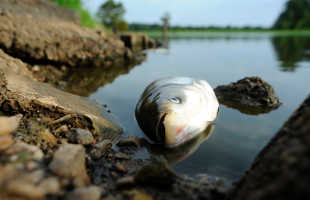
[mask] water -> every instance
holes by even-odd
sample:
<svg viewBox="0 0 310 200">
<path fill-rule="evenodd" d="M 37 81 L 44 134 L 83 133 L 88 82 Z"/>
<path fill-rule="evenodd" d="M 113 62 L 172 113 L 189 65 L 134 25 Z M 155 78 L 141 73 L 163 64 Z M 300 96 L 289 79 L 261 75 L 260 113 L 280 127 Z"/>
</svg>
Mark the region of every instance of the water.
<svg viewBox="0 0 310 200">
<path fill-rule="evenodd" d="M 247 76 L 260 76 L 274 87 L 276 94 L 284 104 L 280 108 L 267 114 L 255 115 L 247 115 L 233 109 L 221 105 L 219 114 L 213 134 L 201 144 L 199 149 L 186 159 L 174 165 L 177 172 L 193 175 L 205 172 L 215 176 L 225 177 L 230 180 L 237 180 L 245 170 L 249 168 L 253 160 L 258 153 L 306 97 L 309 93 L 310 59 L 310 35 L 286 35 L 233 33 L 229 34 L 221 34 L 214 37 L 214 34 L 203 37 L 192 37 L 180 38 L 169 40 L 169 50 L 148 51 L 147 60 L 135 68 L 128 68 L 118 76 L 116 75 L 107 83 L 103 82 L 101 87 L 97 86 L 88 97 L 102 103 L 107 104 L 114 114 L 119 118 L 126 130 L 127 135 L 133 134 L 144 137 L 134 118 L 134 109 L 140 95 L 146 86 L 152 81 L 159 78 L 169 76 L 187 76 L 206 80 L 214 87 L 236 81 Z"/>
</svg>

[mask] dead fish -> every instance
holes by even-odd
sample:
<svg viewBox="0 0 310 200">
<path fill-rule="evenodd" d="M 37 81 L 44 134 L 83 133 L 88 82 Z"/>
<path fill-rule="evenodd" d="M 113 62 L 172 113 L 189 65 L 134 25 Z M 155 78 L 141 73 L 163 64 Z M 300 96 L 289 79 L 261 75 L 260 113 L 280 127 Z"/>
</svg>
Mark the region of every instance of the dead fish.
<svg viewBox="0 0 310 200">
<path fill-rule="evenodd" d="M 151 83 L 144 91 L 137 104 L 135 113 L 137 122 L 144 133 L 154 142 L 163 144 L 167 147 L 175 147 L 188 141 L 206 129 L 207 125 L 214 121 L 218 115 L 219 104 L 212 87 L 204 80 L 197 80 L 186 77 L 169 77 L 157 80 Z"/>
</svg>

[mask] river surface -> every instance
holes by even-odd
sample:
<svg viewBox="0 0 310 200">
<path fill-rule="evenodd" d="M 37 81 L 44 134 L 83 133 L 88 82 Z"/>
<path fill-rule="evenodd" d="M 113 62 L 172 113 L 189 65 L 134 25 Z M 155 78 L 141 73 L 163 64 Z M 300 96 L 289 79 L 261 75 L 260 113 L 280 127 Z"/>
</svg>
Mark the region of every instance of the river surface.
<svg viewBox="0 0 310 200">
<path fill-rule="evenodd" d="M 240 33 L 220 34 L 212 33 L 171 39 L 167 44 L 168 49 L 151 50 L 147 52 L 147 59 L 141 64 L 116 77 L 112 83 L 105 84 L 89 95 L 89 98 L 94 99 L 100 103 L 107 104 L 112 111 L 122 123 L 128 135 L 133 134 L 143 138 L 143 133 L 139 128 L 134 115 L 135 106 L 141 93 L 150 82 L 156 79 L 169 76 L 187 76 L 199 79 L 205 79 L 214 87 L 236 81 L 247 76 L 259 76 L 274 87 L 276 94 L 284 104 L 278 109 L 266 114 L 254 115 L 243 114 L 237 110 L 221 105 L 219 115 L 216 121 L 216 127 L 211 136 L 201 144 L 197 151 L 184 160 L 172 166 L 178 172 L 193 175 L 201 173 L 208 173 L 215 176 L 224 177 L 231 181 L 236 180 L 249 168 L 255 157 L 274 135 L 293 112 L 297 108 L 310 92 L 310 35 L 281 35 L 262 33 Z"/>
</svg>

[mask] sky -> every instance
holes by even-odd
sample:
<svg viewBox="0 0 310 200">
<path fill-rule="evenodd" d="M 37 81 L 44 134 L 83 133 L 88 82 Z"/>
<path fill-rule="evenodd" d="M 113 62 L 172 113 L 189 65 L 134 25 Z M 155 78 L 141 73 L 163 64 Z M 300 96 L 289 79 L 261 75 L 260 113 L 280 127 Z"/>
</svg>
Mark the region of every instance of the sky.
<svg viewBox="0 0 310 200">
<path fill-rule="evenodd" d="M 284 8 L 285 2 L 288 0 L 122 0 L 126 10 L 125 20 L 129 22 L 158 23 L 160 22 L 160 18 L 167 12 L 171 14 L 171 25 L 202 25 L 207 26 L 211 25 L 228 26 L 226 25 L 235 26 L 244 26 L 248 25 L 253 26 L 260 26 L 267 27 L 271 26 Z M 85 7 L 94 15 L 101 4 L 105 2 L 105 0 L 82 0 Z"/>
</svg>

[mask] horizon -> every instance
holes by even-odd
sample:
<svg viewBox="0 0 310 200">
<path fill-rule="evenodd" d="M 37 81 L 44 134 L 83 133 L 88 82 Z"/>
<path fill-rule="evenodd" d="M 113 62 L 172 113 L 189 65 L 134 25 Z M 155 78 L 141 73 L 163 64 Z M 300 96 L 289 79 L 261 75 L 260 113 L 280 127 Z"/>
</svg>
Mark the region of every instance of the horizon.
<svg viewBox="0 0 310 200">
<path fill-rule="evenodd" d="M 186 0 L 169 0 L 169 2 L 162 0 L 148 0 L 144 2 L 142 8 L 140 0 L 123 0 L 122 2 L 126 10 L 125 19 L 128 23 L 138 23 L 155 24 L 161 23 L 160 19 L 167 11 L 171 16 L 171 26 L 202 26 L 206 27 L 213 26 L 219 26 L 224 27 L 228 26 L 237 27 L 243 27 L 247 26 L 252 27 L 260 27 L 267 28 L 272 26 L 277 18 L 283 10 L 287 0 L 263 0 L 255 2 L 251 2 L 244 0 L 220 0 L 207 2 L 202 0 L 192 0 L 189 2 Z M 84 6 L 94 17 L 101 4 L 105 2 L 104 0 L 96 0 L 90 1 L 82 0 Z M 187 16 L 183 14 L 187 12 Z"/>
</svg>

